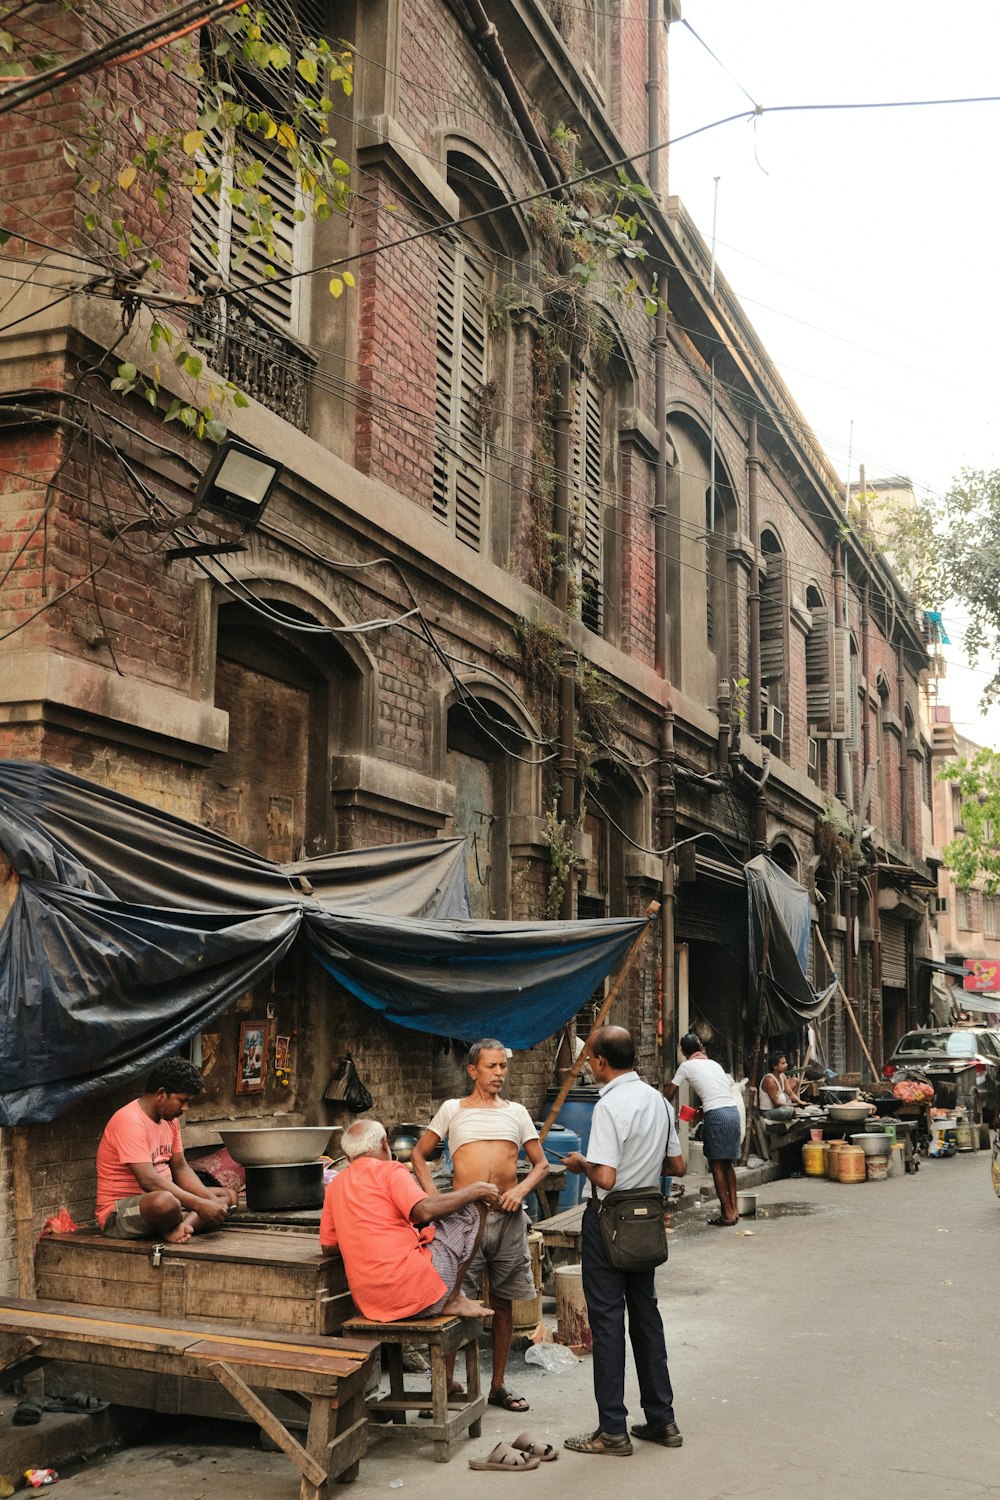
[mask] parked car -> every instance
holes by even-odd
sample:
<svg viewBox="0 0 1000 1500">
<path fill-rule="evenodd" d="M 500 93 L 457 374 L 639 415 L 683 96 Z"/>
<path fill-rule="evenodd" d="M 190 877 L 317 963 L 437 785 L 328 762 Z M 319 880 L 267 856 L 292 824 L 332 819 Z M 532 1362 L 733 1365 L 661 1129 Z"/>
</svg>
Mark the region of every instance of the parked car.
<svg viewBox="0 0 1000 1500">
<path fill-rule="evenodd" d="M 923 1070 L 935 1086 L 937 1104 L 947 1107 L 962 1102 L 971 1081 L 965 1075 L 968 1069 L 975 1068 L 974 1084 L 971 1089 L 974 1127 L 978 1130 L 979 1145 L 989 1148 L 989 1125 L 996 1122 L 1000 1089 L 1000 1040 L 995 1030 L 959 1027 L 911 1031 L 902 1037 L 886 1063 L 883 1072 L 890 1080 L 898 1070 L 917 1067 Z"/>
</svg>

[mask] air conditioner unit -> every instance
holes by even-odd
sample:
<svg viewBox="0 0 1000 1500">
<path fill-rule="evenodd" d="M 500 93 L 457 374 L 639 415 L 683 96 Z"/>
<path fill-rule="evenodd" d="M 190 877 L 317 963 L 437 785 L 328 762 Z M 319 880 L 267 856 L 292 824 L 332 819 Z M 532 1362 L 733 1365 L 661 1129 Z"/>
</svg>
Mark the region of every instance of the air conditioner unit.
<svg viewBox="0 0 1000 1500">
<path fill-rule="evenodd" d="M 783 740 L 784 728 L 784 714 L 782 710 L 773 705 L 768 705 L 767 709 L 762 714 L 762 740 L 780 749 Z"/>
<path fill-rule="evenodd" d="M 809 737 L 807 747 L 807 758 L 808 771 L 811 777 L 818 773 L 819 767 L 820 747 L 818 738 Z"/>
<path fill-rule="evenodd" d="M 934 914 L 943 915 L 948 913 L 949 909 L 949 898 L 946 896 L 932 896 L 931 906 Z"/>
</svg>

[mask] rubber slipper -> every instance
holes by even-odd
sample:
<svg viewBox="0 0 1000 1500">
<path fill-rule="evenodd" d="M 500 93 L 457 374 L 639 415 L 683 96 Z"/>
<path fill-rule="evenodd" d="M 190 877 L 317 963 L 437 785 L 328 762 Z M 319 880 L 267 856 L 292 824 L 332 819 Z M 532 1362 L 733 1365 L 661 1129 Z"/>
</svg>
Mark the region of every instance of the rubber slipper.
<svg viewBox="0 0 1000 1500">
<path fill-rule="evenodd" d="M 35 1397 L 27 1397 L 15 1407 L 12 1417 L 12 1424 L 17 1425 L 34 1425 L 40 1422 L 44 1407 L 41 1398 Z"/>
<path fill-rule="evenodd" d="M 537 1468 L 541 1460 L 513 1447 L 506 1442 L 500 1441 L 485 1460 L 468 1460 L 470 1469 L 481 1471 L 514 1472 L 531 1470 Z"/>
<path fill-rule="evenodd" d="M 523 1432 L 511 1440 L 511 1446 L 530 1455 L 538 1458 L 542 1462 L 555 1461 L 559 1456 L 558 1450 L 552 1445 L 527 1432 Z"/>
<path fill-rule="evenodd" d="M 513 1412 L 524 1412 L 530 1409 L 529 1404 L 526 1399 L 510 1391 L 504 1386 L 495 1391 L 491 1391 L 487 1399 L 489 1405 Z"/>
<path fill-rule="evenodd" d="M 717 1215 L 707 1219 L 706 1223 L 711 1226 L 716 1227 L 732 1227 L 738 1223 L 738 1220 L 727 1220 L 721 1217 L 721 1215 Z"/>
<path fill-rule="evenodd" d="M 106 1409 L 110 1403 L 81 1391 L 76 1391 L 63 1396 L 53 1396 L 45 1399 L 44 1410 L 50 1412 L 95 1413 Z"/>
</svg>

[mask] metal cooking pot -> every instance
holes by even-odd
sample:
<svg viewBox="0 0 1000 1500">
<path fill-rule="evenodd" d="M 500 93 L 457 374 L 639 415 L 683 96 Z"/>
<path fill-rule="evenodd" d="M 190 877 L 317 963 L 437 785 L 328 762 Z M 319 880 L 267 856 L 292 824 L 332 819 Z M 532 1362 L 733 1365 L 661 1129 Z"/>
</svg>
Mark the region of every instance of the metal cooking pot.
<svg viewBox="0 0 1000 1500">
<path fill-rule="evenodd" d="M 410 1161 L 412 1150 L 423 1133 L 424 1126 L 410 1122 L 398 1124 L 389 1134 L 388 1140 L 390 1148 L 397 1160 L 406 1163 Z M 427 1160 L 436 1160 L 441 1154 L 443 1146 L 440 1142 L 436 1149 L 427 1155 Z"/>
<path fill-rule="evenodd" d="M 860 1146 L 866 1156 L 890 1156 L 892 1148 L 892 1139 L 885 1131 L 875 1133 L 866 1133 L 852 1134 L 850 1138 L 853 1145 Z"/>
</svg>

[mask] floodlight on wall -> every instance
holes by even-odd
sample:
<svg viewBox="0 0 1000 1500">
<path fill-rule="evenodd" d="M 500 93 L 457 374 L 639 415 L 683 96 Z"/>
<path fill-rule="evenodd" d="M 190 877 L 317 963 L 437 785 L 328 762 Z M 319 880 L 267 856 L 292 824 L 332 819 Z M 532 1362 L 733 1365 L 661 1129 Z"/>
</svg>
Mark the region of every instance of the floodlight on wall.
<svg viewBox="0 0 1000 1500">
<path fill-rule="evenodd" d="M 255 526 L 260 519 L 282 471 L 282 465 L 237 439 L 226 439 L 200 480 L 195 496 L 195 508 L 205 508 L 239 520 L 248 526 Z"/>
</svg>

